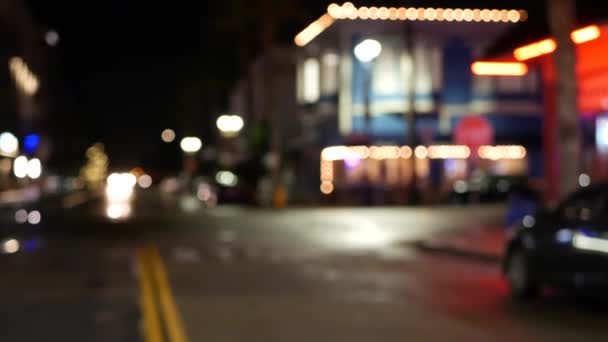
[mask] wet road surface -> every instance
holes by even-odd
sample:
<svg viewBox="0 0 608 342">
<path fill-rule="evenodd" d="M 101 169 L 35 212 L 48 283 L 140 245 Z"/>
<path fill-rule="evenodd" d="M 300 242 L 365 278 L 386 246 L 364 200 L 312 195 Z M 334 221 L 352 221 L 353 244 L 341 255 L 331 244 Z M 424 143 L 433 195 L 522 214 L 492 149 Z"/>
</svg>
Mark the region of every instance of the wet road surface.
<svg viewBox="0 0 608 342">
<path fill-rule="evenodd" d="M 81 341 L 326 341 L 605 341 L 608 337 L 608 306 L 593 301 L 584 303 L 554 294 L 530 303 L 519 303 L 510 299 L 496 265 L 419 252 L 410 242 L 444 231 L 499 223 L 502 215 L 500 207 L 464 208 L 364 208 L 260 210 L 238 207 L 200 208 L 190 199 L 177 199 L 149 192 L 138 195 L 129 220 L 119 222 L 108 220 L 104 201 L 91 201 L 66 211 L 52 206 L 39 208 L 43 219 L 38 225 L 18 224 L 11 220 L 17 208 L 6 210 L 3 215 L 0 296 L 0 330 L 5 341 L 35 341 L 44 340 Z M 9 254 L 5 247 L 14 247 L 11 238 L 19 243 L 17 253 Z"/>
</svg>

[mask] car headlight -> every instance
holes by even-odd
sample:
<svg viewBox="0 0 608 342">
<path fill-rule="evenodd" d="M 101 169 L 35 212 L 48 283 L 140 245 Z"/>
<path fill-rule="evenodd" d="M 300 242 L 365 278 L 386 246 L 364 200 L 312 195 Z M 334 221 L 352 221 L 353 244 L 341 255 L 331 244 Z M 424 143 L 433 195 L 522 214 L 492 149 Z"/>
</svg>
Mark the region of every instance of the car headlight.
<svg viewBox="0 0 608 342">
<path fill-rule="evenodd" d="M 555 239 L 558 243 L 567 244 L 571 243 L 573 239 L 574 236 L 574 232 L 570 229 L 565 228 L 567 229 L 561 229 L 557 231 L 555 235 Z"/>
<path fill-rule="evenodd" d="M 581 250 L 598 252 L 603 253 L 608 253 L 608 240 L 601 238 L 588 236 L 584 234 L 577 232 L 572 239 L 573 246 L 577 249 Z"/>
</svg>

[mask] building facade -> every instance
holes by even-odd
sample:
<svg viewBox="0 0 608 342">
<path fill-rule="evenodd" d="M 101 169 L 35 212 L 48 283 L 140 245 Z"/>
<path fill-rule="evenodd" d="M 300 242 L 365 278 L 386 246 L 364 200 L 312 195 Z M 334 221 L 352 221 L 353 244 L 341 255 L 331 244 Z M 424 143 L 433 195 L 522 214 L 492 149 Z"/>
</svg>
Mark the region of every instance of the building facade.
<svg viewBox="0 0 608 342">
<path fill-rule="evenodd" d="M 0 188 L 9 188 L 19 186 L 12 165 L 14 158 L 20 155 L 25 155 L 29 158 L 38 157 L 45 160 L 50 152 L 50 143 L 40 143 L 44 137 L 46 108 L 48 104 L 48 86 L 45 82 L 45 72 L 46 66 L 44 32 L 37 27 L 29 13 L 24 1 L 18 0 L 7 0 L 0 3 L 0 107 L 2 113 L 0 117 L 0 133 L 11 133 L 9 138 L 5 135 L 4 146 L 0 145 Z M 12 148 L 12 141 L 15 137 L 18 145 L 16 149 Z"/>
<path fill-rule="evenodd" d="M 527 18 L 527 12 L 515 9 L 493 10 L 485 9 L 411 8 L 357 7 L 351 3 L 329 5 L 326 13 L 296 36 L 297 54 L 297 116 L 301 124 L 302 150 L 298 179 L 317 179 L 316 190 L 339 202 L 404 203 L 407 199 L 404 189 L 416 186 L 435 200 L 445 193 L 473 186 L 472 179 L 481 175 L 503 177 L 537 177 L 541 175 L 542 87 L 540 68 L 532 66 L 522 76 L 496 76 L 475 73 L 471 66 L 474 61 L 481 59 L 489 46 L 511 28 Z M 373 62 L 358 58 L 355 50 L 365 41 L 370 39 L 378 43 L 381 50 Z M 311 173 L 310 164 L 321 161 L 320 168 Z"/>
</svg>

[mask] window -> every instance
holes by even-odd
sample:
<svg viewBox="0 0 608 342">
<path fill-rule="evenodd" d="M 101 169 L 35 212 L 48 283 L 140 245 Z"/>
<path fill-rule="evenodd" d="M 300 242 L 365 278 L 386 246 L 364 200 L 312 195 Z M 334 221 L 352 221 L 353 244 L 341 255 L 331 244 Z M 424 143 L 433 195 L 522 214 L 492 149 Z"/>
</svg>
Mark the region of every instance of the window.
<svg viewBox="0 0 608 342">
<path fill-rule="evenodd" d="M 298 99 L 300 103 L 313 103 L 318 101 L 320 96 L 320 68 L 319 61 L 315 58 L 307 58 L 300 66 L 298 72 Z"/>
<path fill-rule="evenodd" d="M 563 220 L 570 222 L 588 222 L 596 220 L 604 216 L 607 208 L 606 204 L 607 197 L 602 191 L 594 191 L 592 192 L 580 192 L 565 200 L 558 211 L 559 217 Z"/>
<path fill-rule="evenodd" d="M 322 62 L 321 85 L 321 95 L 335 95 L 338 90 L 338 75 L 339 57 L 336 53 L 332 51 L 328 51 L 323 55 Z"/>
</svg>

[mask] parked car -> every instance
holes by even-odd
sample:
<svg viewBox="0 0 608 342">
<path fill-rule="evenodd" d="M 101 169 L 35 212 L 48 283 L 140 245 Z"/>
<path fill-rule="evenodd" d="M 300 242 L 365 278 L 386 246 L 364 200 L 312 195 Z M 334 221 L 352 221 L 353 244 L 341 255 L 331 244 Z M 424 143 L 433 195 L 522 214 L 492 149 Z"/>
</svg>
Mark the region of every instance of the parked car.
<svg viewBox="0 0 608 342">
<path fill-rule="evenodd" d="M 468 181 L 460 180 L 455 182 L 452 190 L 443 196 L 442 202 L 452 204 L 483 203 L 493 203 L 504 202 L 508 200 L 511 194 L 525 187 L 527 183 L 526 177 L 512 176 L 487 176 L 477 179 L 473 179 Z"/>
<path fill-rule="evenodd" d="M 581 289 L 590 290 L 597 288 L 603 290 L 608 283 L 608 183 L 583 189 L 573 193 L 552 210 L 544 209 L 539 210 L 533 215 L 527 215 L 512 232 L 512 236 L 507 243 L 503 263 L 503 272 L 509 284 L 513 295 L 520 298 L 528 298 L 537 295 L 542 285 L 550 285 L 573 290 Z"/>
</svg>

